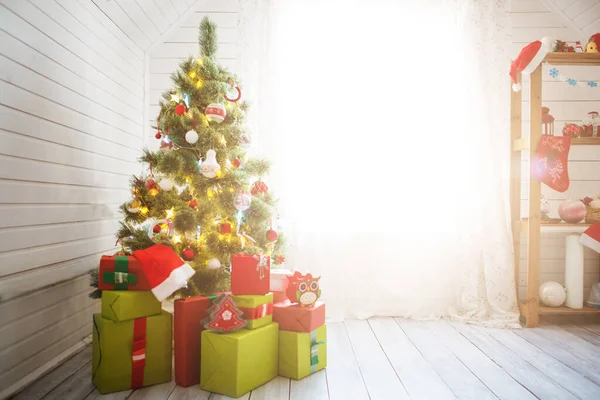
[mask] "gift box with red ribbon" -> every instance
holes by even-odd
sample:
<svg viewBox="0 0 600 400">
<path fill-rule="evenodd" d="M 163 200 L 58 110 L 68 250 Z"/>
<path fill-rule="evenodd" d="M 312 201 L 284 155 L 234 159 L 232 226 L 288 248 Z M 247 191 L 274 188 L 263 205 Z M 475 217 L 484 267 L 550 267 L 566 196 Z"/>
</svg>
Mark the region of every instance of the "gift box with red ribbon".
<svg viewBox="0 0 600 400">
<path fill-rule="evenodd" d="M 281 331 L 306 332 L 311 332 L 325 324 L 325 302 L 317 301 L 313 307 L 303 307 L 299 304 L 293 304 L 288 300 L 284 302 L 273 305 L 273 321 L 279 323 Z"/>
<path fill-rule="evenodd" d="M 99 392 L 103 394 L 148 386 L 171 381 L 171 357 L 172 317 L 170 313 L 164 311 L 159 315 L 118 322 L 103 318 L 99 313 L 93 315 L 92 372 L 92 381 L 97 388 Z"/>
<path fill-rule="evenodd" d="M 98 290 L 151 290 L 150 285 L 144 273 L 140 263 L 134 256 L 105 256 L 101 257 L 99 268 L 98 281 Z"/>
<path fill-rule="evenodd" d="M 263 295 L 270 292 L 270 257 L 265 255 L 235 254 L 231 256 L 231 292 L 235 295 Z"/>
<path fill-rule="evenodd" d="M 256 329 L 269 324 L 272 322 L 273 304 L 273 295 L 269 293 L 265 295 L 231 295 L 237 306 L 243 313 L 242 318 L 247 321 L 246 329 Z"/>
</svg>

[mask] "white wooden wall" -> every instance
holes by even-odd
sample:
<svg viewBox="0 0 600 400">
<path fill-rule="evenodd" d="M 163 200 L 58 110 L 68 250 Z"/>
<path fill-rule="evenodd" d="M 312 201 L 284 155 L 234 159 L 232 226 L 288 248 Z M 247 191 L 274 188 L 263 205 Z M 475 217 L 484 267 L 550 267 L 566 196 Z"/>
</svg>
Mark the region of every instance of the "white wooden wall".
<svg viewBox="0 0 600 400">
<path fill-rule="evenodd" d="M 543 3 L 561 19 L 576 31 L 581 32 L 586 38 L 600 31 L 600 0 L 543 0 Z"/>
<path fill-rule="evenodd" d="M 547 36 L 566 41 L 584 40 L 580 33 L 566 26 L 565 22 L 549 9 L 539 0 L 512 0 L 512 10 L 511 14 L 513 47 L 511 57 L 515 57 L 523 46 L 532 41 Z M 562 82 L 555 82 L 544 69 L 542 93 L 542 104 L 550 108 L 550 113 L 556 118 L 555 131 L 560 135 L 565 122 L 580 122 L 589 111 L 600 111 L 600 89 L 584 88 L 579 87 L 573 88 Z M 579 199 L 589 195 L 600 195 L 600 146 L 572 146 L 569 156 L 569 174 L 572 184 L 566 193 L 559 193 L 542 184 L 542 193 L 549 201 L 552 217 L 558 217 L 558 206 L 564 200 L 570 198 Z M 553 280 L 564 284 L 564 239 L 567 233 L 542 233 L 542 241 L 540 282 Z M 585 292 L 586 300 L 591 285 L 599 280 L 599 271 L 600 261 L 597 253 L 586 248 L 585 255 Z M 600 74 L 600 67 L 560 67 L 561 73 L 576 79 L 597 79 Z M 529 82 L 528 77 L 524 77 L 523 92 L 523 135 L 529 135 Z M 521 237 L 520 292 L 523 297 L 526 277 L 526 234 Z M 528 215 L 528 181 L 524 180 L 522 188 L 522 199 L 521 210 L 523 217 Z M 523 161 L 522 175 L 526 176 L 529 166 L 527 153 L 523 152 Z"/>
<path fill-rule="evenodd" d="M 176 71 L 180 62 L 190 56 L 198 56 L 199 52 L 198 38 L 199 34 L 198 27 L 201 20 L 206 16 L 217 24 L 218 46 L 217 58 L 220 63 L 231 71 L 236 73 L 236 61 L 238 38 L 238 15 L 240 8 L 238 0 L 208 0 L 198 2 L 194 7 L 193 11 L 162 41 L 149 51 L 149 71 L 150 75 L 149 86 L 149 109 L 147 125 L 148 146 L 152 149 L 158 149 L 159 143 L 154 137 L 156 132 L 150 128 L 156 123 L 156 118 L 160 110 L 159 102 L 164 91 L 174 87 L 169 76 Z"/>
<path fill-rule="evenodd" d="M 136 159 L 143 145 L 144 107 L 144 52 L 90 0 L 0 0 L 0 399 L 6 389 L 66 352 L 91 333 L 92 312 L 98 309 L 98 302 L 88 299 L 89 287 L 86 272 L 96 267 L 101 254 L 113 253 L 119 216 L 117 206 L 129 197 L 128 182 L 131 174 L 141 171 Z"/>
</svg>

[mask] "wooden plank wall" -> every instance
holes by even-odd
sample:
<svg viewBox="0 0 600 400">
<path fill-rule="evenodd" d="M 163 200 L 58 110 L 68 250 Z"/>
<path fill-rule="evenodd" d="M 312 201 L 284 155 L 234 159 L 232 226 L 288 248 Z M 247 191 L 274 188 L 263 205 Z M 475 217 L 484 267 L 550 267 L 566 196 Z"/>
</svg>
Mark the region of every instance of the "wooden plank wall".
<svg viewBox="0 0 600 400">
<path fill-rule="evenodd" d="M 86 272 L 96 266 L 100 255 L 114 251 L 115 241 L 114 233 L 118 227 L 118 205 L 129 197 L 128 181 L 131 174 L 141 172 L 136 159 L 143 145 L 144 109 L 144 51 L 90 0 L 0 0 L 0 389 L 5 389 L 63 353 L 91 333 L 92 312 L 98 309 L 98 302 L 88 299 L 89 286 Z"/>
<path fill-rule="evenodd" d="M 570 26 L 581 32 L 587 37 L 595 33 L 600 32 L 600 0 L 543 0 L 543 3 L 547 5 L 551 10 Z"/>
<path fill-rule="evenodd" d="M 515 57 L 526 44 L 546 36 L 567 41 L 582 40 L 580 34 L 568 27 L 555 13 L 551 11 L 539 0 L 512 0 L 511 7 L 512 35 L 513 47 L 510 57 Z M 555 133 L 560 135 L 565 122 L 580 122 L 589 111 L 600 111 L 600 89 L 573 87 L 561 82 L 556 82 L 548 75 L 548 71 L 544 68 L 542 104 L 550 108 L 550 112 L 555 118 Z M 600 196 L 600 146 L 573 146 L 569 155 L 569 173 L 572 184 L 566 193 L 558 193 L 542 184 L 542 194 L 548 199 L 552 216 L 558 217 L 558 206 L 563 200 L 571 198 L 578 199 L 590 195 Z M 550 279 L 564 284 L 564 239 L 567 233 L 542 233 L 540 284 Z M 597 253 L 586 248 L 585 255 L 585 292 L 586 300 L 591 285 L 599 280 L 599 269 L 600 261 Z M 600 73 L 600 67 L 560 67 L 561 73 L 576 79 L 597 79 Z M 523 135 L 529 135 L 529 78 L 523 76 Z M 522 247 L 519 280 L 520 295 L 524 297 L 526 276 L 526 233 L 521 236 Z M 521 212 L 523 217 L 528 215 L 528 180 L 523 180 Z M 522 176 L 526 176 L 529 166 L 528 152 L 523 152 Z"/>
<path fill-rule="evenodd" d="M 178 27 L 149 53 L 150 90 L 149 95 L 149 111 L 147 124 L 148 148 L 157 149 L 159 145 L 158 141 L 154 138 L 155 131 L 150 127 L 156 123 L 156 118 L 160 110 L 159 102 L 162 98 L 162 93 L 173 87 L 170 76 L 177 69 L 180 62 L 190 56 L 195 56 L 199 55 L 198 34 L 198 27 L 201 20 L 206 16 L 217 24 L 218 46 L 217 58 L 220 63 L 231 71 L 235 73 L 238 36 L 238 15 L 240 8 L 239 0 L 208 0 L 198 2 L 188 18 L 183 20 Z"/>
</svg>

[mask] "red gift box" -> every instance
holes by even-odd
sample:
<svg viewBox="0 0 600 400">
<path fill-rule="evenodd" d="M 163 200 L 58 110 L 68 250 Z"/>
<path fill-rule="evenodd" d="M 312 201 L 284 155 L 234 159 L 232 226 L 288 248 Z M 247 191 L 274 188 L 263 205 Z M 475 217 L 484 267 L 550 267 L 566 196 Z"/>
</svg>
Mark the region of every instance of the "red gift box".
<svg viewBox="0 0 600 400">
<path fill-rule="evenodd" d="M 102 256 L 100 261 L 98 279 L 98 290 L 151 290 L 150 285 L 144 273 L 139 260 L 132 256 Z"/>
<path fill-rule="evenodd" d="M 211 305 L 212 297 L 197 296 L 174 300 L 174 337 L 175 381 L 177 385 L 185 387 L 200 383 L 200 363 L 201 341 L 201 333 L 204 329 L 202 325 L 201 321 L 208 316 L 208 310 Z"/>
<path fill-rule="evenodd" d="M 274 291 L 273 294 L 273 302 L 275 303 L 279 303 L 287 301 L 288 299 L 287 295 L 285 291 L 284 292 Z"/>
<path fill-rule="evenodd" d="M 299 304 L 292 304 L 289 300 L 285 302 L 274 304 L 273 309 L 273 322 L 279 323 L 279 329 L 282 331 L 305 332 L 311 332 L 325 324 L 325 302 L 317 301 L 314 307 L 303 307 Z"/>
<path fill-rule="evenodd" d="M 235 295 L 263 295 L 270 292 L 270 257 L 262 255 L 235 254 L 231 256 L 231 292 Z"/>
</svg>

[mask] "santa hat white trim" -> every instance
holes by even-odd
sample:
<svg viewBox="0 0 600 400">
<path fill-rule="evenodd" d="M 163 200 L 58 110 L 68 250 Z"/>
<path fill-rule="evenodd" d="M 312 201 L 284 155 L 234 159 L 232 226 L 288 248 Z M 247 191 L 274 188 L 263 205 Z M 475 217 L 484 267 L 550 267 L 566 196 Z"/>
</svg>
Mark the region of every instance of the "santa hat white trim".
<svg viewBox="0 0 600 400">
<path fill-rule="evenodd" d="M 176 291 L 187 286 L 187 280 L 194 276 L 195 270 L 186 263 L 185 263 L 170 272 L 169 277 L 152 289 L 152 292 L 159 301 L 163 301 L 169 296 Z"/>
<path fill-rule="evenodd" d="M 531 74 L 540 64 L 546 56 L 551 49 L 552 43 L 552 39 L 548 37 L 543 37 L 540 42 L 541 43 L 540 47 L 535 55 L 531 60 L 527 66 L 520 72 L 523 74 Z"/>
<path fill-rule="evenodd" d="M 580 237 L 579 241 L 582 245 L 591 249 L 599 253 L 600 253 L 600 242 L 585 233 L 583 233 Z"/>
</svg>

